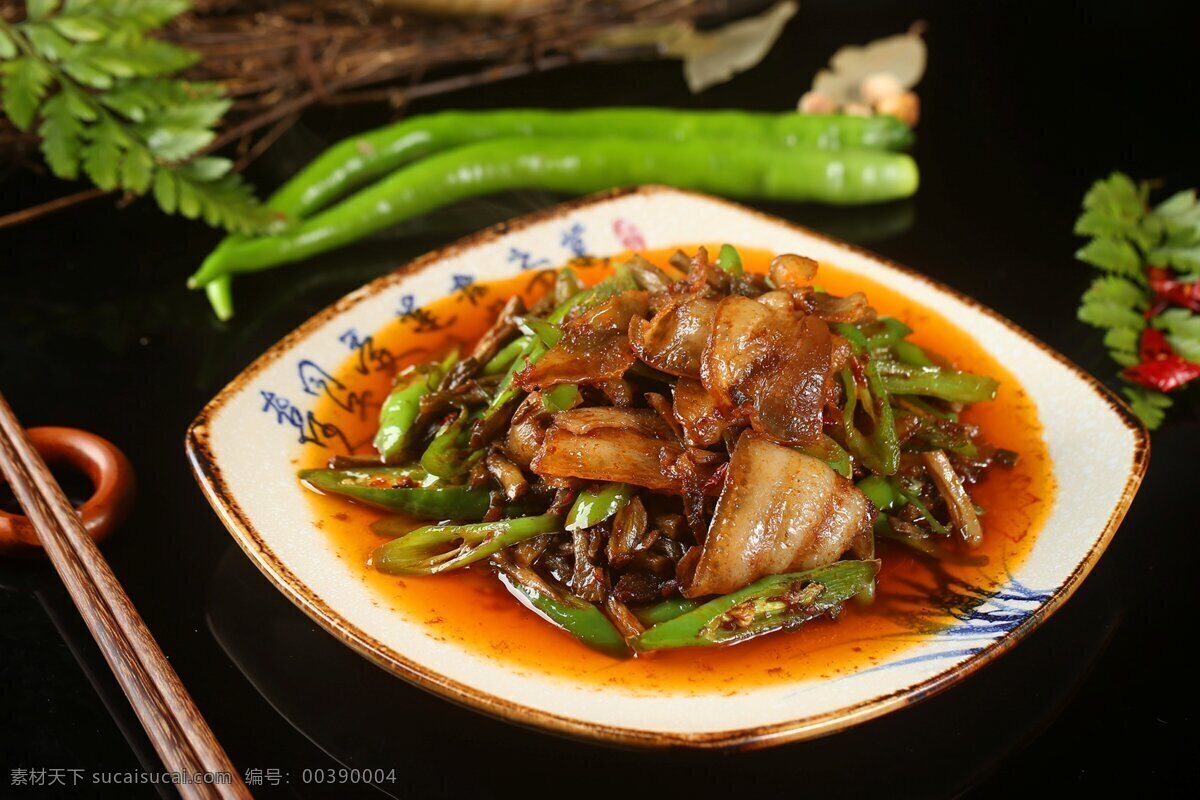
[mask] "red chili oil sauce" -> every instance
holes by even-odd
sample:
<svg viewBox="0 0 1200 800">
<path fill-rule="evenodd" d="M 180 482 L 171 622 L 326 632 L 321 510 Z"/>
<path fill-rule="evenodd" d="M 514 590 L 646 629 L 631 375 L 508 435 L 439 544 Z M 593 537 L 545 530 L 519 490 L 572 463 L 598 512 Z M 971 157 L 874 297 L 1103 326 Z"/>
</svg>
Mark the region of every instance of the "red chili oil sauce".
<svg viewBox="0 0 1200 800">
<path fill-rule="evenodd" d="M 950 622 L 949 608 L 972 602 L 963 585 L 992 590 L 1025 559 L 1053 503 L 1055 484 L 1035 405 L 1009 371 L 965 333 L 938 314 L 873 281 L 822 263 L 816 283 L 837 296 L 862 290 L 878 313 L 898 318 L 914 330 L 911 340 L 949 359 L 957 367 L 997 378 L 1001 385 L 996 401 L 974 405 L 962 418 L 981 427 L 985 440 L 1020 454 L 1014 468 L 995 467 L 969 492 L 983 509 L 984 544 L 968 553 L 988 559 L 983 567 L 935 562 L 890 542 L 880 542 L 881 572 L 873 605 L 848 604 L 838 619 L 813 621 L 792 632 L 772 634 L 724 648 L 691 648 L 620 660 L 593 651 L 540 618 L 513 598 L 486 568 L 478 567 L 438 576 L 401 578 L 378 573 L 368 566 L 369 555 L 383 540 L 368 527 L 384 514 L 334 497 L 310 493 L 322 530 L 343 560 L 361 566 L 362 578 L 395 613 L 428 626 L 430 634 L 505 662 L 515 671 L 544 674 L 638 691 L 714 692 L 805 678 L 827 678 L 876 663 L 911 645 L 922 633 Z M 491 324 L 501 303 L 516 293 L 534 301 L 553 284 L 551 271 L 482 283 L 426 306 L 420 314 L 401 317 L 373 335 L 373 346 L 395 356 L 397 368 L 442 356 L 452 347 L 468 348 Z M 342 365 L 336 376 L 353 389 L 370 390 L 368 407 L 361 414 L 348 412 L 328 400 L 313 410 L 318 417 L 338 425 L 359 454 L 370 452 L 379 404 L 389 391 L 394 369 L 378 370 L 363 377 L 358 354 Z M 571 264 L 588 284 L 609 273 L 609 260 L 583 260 Z M 746 270 L 765 271 L 772 254 L 750 248 L 739 248 Z M 331 450 L 309 445 L 301 467 L 322 467 Z M 663 265 L 676 248 L 641 253 L 650 260 Z M 431 331 L 430 318 L 444 326 Z"/>
</svg>

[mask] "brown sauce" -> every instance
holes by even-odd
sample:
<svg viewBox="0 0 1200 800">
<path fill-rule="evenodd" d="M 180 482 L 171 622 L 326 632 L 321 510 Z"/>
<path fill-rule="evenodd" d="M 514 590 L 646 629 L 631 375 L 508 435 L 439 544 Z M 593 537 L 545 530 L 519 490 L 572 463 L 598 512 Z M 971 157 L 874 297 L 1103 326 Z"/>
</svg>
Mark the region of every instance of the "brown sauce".
<svg viewBox="0 0 1200 800">
<path fill-rule="evenodd" d="M 882 565 L 875 602 L 868 607 L 850 603 L 838 619 L 812 622 L 793 632 L 771 634 L 733 647 L 662 652 L 653 656 L 616 660 L 587 648 L 519 604 L 484 567 L 441 576 L 402 578 L 377 573 L 367 566 L 368 555 L 382 540 L 367 527 L 383 514 L 334 498 L 310 494 L 323 530 L 344 561 L 362 566 L 362 578 L 396 614 L 424 624 L 432 637 L 454 642 L 508 664 L 516 671 L 549 675 L 632 691 L 720 692 L 802 678 L 827 678 L 879 662 L 951 620 L 950 610 L 973 604 L 975 595 L 961 587 L 994 588 L 1025 558 L 1052 505 L 1055 491 L 1051 464 L 1034 404 L 1010 373 L 967 334 L 936 313 L 879 284 L 822 263 L 816 283 L 839 296 L 862 290 L 880 314 L 897 317 L 913 329 L 912 341 L 946 357 L 961 368 L 993 376 L 1002 383 L 997 400 L 972 407 L 962 418 L 980 426 L 987 441 L 1021 454 L 1015 468 L 996 467 L 970 491 L 976 503 L 984 508 L 985 543 L 970 554 L 987 556 L 986 566 L 949 565 L 932 561 L 891 543 L 880 542 Z M 517 292 L 535 300 L 549 286 L 549 273 L 529 274 L 506 280 L 478 283 L 373 333 L 374 348 L 387 348 L 400 366 L 442 355 L 453 345 L 468 346 L 491 324 L 499 304 Z M 369 452 L 378 405 L 389 390 L 393 371 L 380 370 L 363 377 L 358 355 L 344 363 L 336 376 L 353 388 L 370 390 L 368 407 L 353 415 L 328 401 L 313 411 L 342 428 L 359 453 Z M 771 254 L 739 247 L 747 270 L 765 271 Z M 587 284 L 607 275 L 607 261 L 574 264 Z M 302 466 L 322 466 L 331 450 L 309 446 Z M 676 248 L 642 254 L 661 265 Z"/>
</svg>

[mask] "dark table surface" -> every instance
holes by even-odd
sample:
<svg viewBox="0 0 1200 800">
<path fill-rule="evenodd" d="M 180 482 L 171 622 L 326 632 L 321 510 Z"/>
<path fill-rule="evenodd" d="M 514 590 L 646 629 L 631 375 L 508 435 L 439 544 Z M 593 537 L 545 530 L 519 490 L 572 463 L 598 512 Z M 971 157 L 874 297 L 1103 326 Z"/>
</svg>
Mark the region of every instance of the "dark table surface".
<svg viewBox="0 0 1200 800">
<path fill-rule="evenodd" d="M 228 326 L 212 321 L 202 297 L 184 290 L 183 280 L 218 237 L 202 226 L 164 217 L 145 202 L 121 211 L 101 201 L 0 235 L 0 385 L 25 425 L 63 424 L 92 430 L 121 445 L 139 472 L 142 490 L 134 516 L 103 550 L 239 770 L 258 769 L 269 783 L 257 792 L 277 797 L 589 795 L 594 791 L 631 797 L 720 793 L 866 795 L 1007 797 L 1065 791 L 1109 793 L 1132 778 L 1147 792 L 1183 794 L 1184 744 L 1193 728 L 1191 667 L 1182 656 L 1192 608 L 1194 523 L 1181 500 L 1197 488 L 1193 453 L 1200 445 L 1194 405 L 1185 399 L 1155 440 L 1150 475 L 1112 546 L 1077 595 L 1046 624 L 991 667 L 931 700 L 833 737 L 746 754 L 643 754 L 576 743 L 496 722 L 422 693 L 342 648 L 273 590 L 238 550 L 198 491 L 183 454 L 183 429 L 206 400 L 260 352 L 324 305 L 392 266 L 477 228 L 556 201 L 553 197 L 521 193 L 468 203 L 338 257 L 239 282 L 240 315 Z M 1117 168 L 1179 188 L 1200 184 L 1190 80 L 1195 71 L 1193 34 L 1167 3 L 843 3 L 806 1 L 764 65 L 698 97 L 688 96 L 677 64 L 581 67 L 445 97 L 413 108 L 643 104 L 788 109 L 837 46 L 903 31 L 914 19 L 927 19 L 932 63 L 919 91 L 925 108 L 916 149 L 924 186 L 912 201 L 859 211 L 772 204 L 765 209 L 867 246 L 945 281 L 997 309 L 1098 376 L 1114 374 L 1096 332 L 1074 320 L 1074 309 L 1090 271 L 1073 260 L 1072 221 L 1089 182 Z M 44 565 L 0 562 L 0 797 L 42 796 L 56 790 L 10 788 L 10 770 L 24 768 L 133 772 L 158 768 L 152 751 L 61 586 Z M 340 135 L 387 121 L 381 110 L 311 114 L 272 150 L 252 177 L 270 187 Z M 0 212 L 67 192 L 59 182 L 0 172 Z M 304 769 L 395 768 L 394 782 L 356 789 L 304 782 Z M 153 797 L 155 788 L 80 787 L 78 796 Z"/>
</svg>

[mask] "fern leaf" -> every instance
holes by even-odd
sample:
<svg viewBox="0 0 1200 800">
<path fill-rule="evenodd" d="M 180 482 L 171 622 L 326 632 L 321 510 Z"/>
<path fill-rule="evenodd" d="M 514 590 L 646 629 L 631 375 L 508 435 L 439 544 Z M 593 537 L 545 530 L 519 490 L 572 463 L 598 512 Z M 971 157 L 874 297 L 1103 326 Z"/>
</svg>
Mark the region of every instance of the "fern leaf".
<svg viewBox="0 0 1200 800">
<path fill-rule="evenodd" d="M 121 187 L 138 195 L 143 194 L 150 189 L 156 167 L 153 157 L 145 147 L 135 144 L 127 150 L 122 164 L 120 180 Z"/>
<path fill-rule="evenodd" d="M 174 214 L 177 208 L 177 176 L 169 170 L 158 170 L 155 174 L 153 188 L 155 200 L 163 211 L 169 214 Z"/>
<path fill-rule="evenodd" d="M 194 64 L 198 58 L 197 54 L 158 39 L 130 36 L 112 37 L 100 43 L 81 45 L 77 47 L 77 55 L 92 66 L 116 78 L 148 77 L 177 72 Z"/>
<path fill-rule="evenodd" d="M 52 172 L 60 178 L 71 180 L 78 178 L 82 149 L 83 126 L 71 107 L 67 94 L 59 93 L 46 102 L 42 108 L 43 119 L 39 129 L 41 137 L 41 150 Z"/>
<path fill-rule="evenodd" d="M 15 41 L 2 29 L 0 29 L 0 60 L 6 60 L 14 58 L 18 54 L 18 49 Z"/>
<path fill-rule="evenodd" d="M 28 130 L 36 117 L 39 108 L 48 91 L 52 78 L 50 70 L 39 61 L 31 59 L 22 59 L 2 64 L 4 76 L 0 83 L 4 91 L 3 103 L 4 111 L 16 127 L 22 131 Z"/>
<path fill-rule="evenodd" d="M 100 41 L 112 32 L 112 27 L 99 17 L 88 15 L 78 16 L 57 16 L 48 23 L 60 34 L 73 41 L 83 43 Z"/>
<path fill-rule="evenodd" d="M 73 79 L 87 87 L 98 90 L 106 90 L 111 88 L 114 82 L 112 77 L 107 72 L 98 68 L 89 61 L 84 59 L 73 59 L 62 64 L 62 69 Z"/>
<path fill-rule="evenodd" d="M 51 15 L 59 7 L 59 0 L 27 0 L 26 8 L 28 19 L 35 21 L 39 21 Z"/>
<path fill-rule="evenodd" d="M 73 44 L 58 34 L 51 26 L 39 24 L 29 24 L 24 30 L 26 37 L 37 52 L 49 61 L 56 62 L 70 57 L 73 52 Z"/>
<path fill-rule="evenodd" d="M 89 142 L 83 148 L 83 169 L 91 180 L 101 189 L 109 191 L 118 187 L 122 160 L 127 143 L 125 135 L 118 125 L 106 116 L 101 118 L 88 129 Z"/>
</svg>

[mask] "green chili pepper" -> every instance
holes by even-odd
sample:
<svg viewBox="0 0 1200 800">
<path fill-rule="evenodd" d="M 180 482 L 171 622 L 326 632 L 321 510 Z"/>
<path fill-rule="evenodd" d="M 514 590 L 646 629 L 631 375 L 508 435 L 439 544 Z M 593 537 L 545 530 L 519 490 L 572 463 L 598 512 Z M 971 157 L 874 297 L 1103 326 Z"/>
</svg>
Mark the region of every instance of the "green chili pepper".
<svg viewBox="0 0 1200 800">
<path fill-rule="evenodd" d="M 555 413 L 577 407 L 584 401 L 577 386 L 570 384 L 561 384 L 544 391 L 541 396 L 544 410 L 550 413 Z"/>
<path fill-rule="evenodd" d="M 899 320 L 888 317 L 877 320 L 883 327 L 882 331 L 867 338 L 863 346 L 872 351 L 891 347 L 912 333 L 912 329 Z"/>
<path fill-rule="evenodd" d="M 339 495 L 386 510 L 398 511 L 409 516 L 424 519 L 456 519 L 461 520 L 482 519 L 488 510 L 490 502 L 489 492 L 485 489 L 475 489 L 459 486 L 431 486 L 425 487 L 387 486 L 386 474 L 368 470 L 339 470 L 316 469 L 300 471 L 298 478 L 312 487 L 326 493 Z"/>
<path fill-rule="evenodd" d="M 529 344 L 530 338 L 522 336 L 515 339 L 499 350 L 481 369 L 481 374 L 487 376 L 503 373 L 508 369 L 520 354 L 523 349 Z"/>
<path fill-rule="evenodd" d="M 869 150 L 826 151 L 790 149 L 772 146 L 736 146 L 711 140 L 673 142 L 606 139 L 497 139 L 438 154 L 401 170 L 290 229 L 220 248 L 208 257 L 188 283 L 196 289 L 223 275 L 262 270 L 336 249 L 402 221 L 465 198 L 511 189 L 537 189 L 582 194 L 625 185 L 665 183 L 734 197 L 821 202 L 848 205 L 896 199 L 914 194 L 918 181 L 915 163 L 907 155 Z"/>
<path fill-rule="evenodd" d="M 899 361 L 903 363 L 915 366 L 926 367 L 935 366 L 934 362 L 929 358 L 921 348 L 916 345 L 902 340 L 895 343 L 893 348 Z"/>
<path fill-rule="evenodd" d="M 379 427 L 373 444 L 385 462 L 393 463 L 403 456 L 409 444 L 413 424 L 418 416 L 421 398 L 435 389 L 443 377 L 456 361 L 458 353 L 455 349 L 443 362 L 413 367 L 401 375 L 396 385 L 386 398 L 380 410 Z"/>
<path fill-rule="evenodd" d="M 950 534 L 950 530 L 943 525 L 920 500 L 916 493 L 909 491 L 897 482 L 895 485 L 905 501 L 910 504 L 916 509 L 932 531 L 940 535 L 946 536 Z"/>
<path fill-rule="evenodd" d="M 421 456 L 420 463 L 426 471 L 440 478 L 451 480 L 461 477 L 483 454 L 482 450 L 472 450 L 467 446 L 470 438 L 470 427 L 477 416 L 462 409 L 455 418 L 442 425 L 438 432 Z"/>
<path fill-rule="evenodd" d="M 495 414 L 500 413 L 509 402 L 517 398 L 521 393 L 520 389 L 514 382 L 515 375 L 521 371 L 527 366 L 534 363 L 543 356 L 548 348 L 535 336 L 528 336 L 521 351 L 507 370 L 497 386 L 496 393 L 487 407 L 481 412 L 479 421 L 476 425 L 487 426 Z"/>
<path fill-rule="evenodd" d="M 624 639 L 604 614 L 595 606 L 579 598 L 564 593 L 556 597 L 547 594 L 536 587 L 522 583 L 509 573 L 501 572 L 498 577 L 510 591 L 544 618 L 571 634 L 588 646 L 616 657 L 628 656 L 628 647 Z"/>
<path fill-rule="evenodd" d="M 857 342 L 861 346 L 886 358 L 893 357 L 901 362 L 915 366 L 932 366 L 933 363 L 920 347 L 904 340 L 912 333 L 911 328 L 896 319 L 888 317 L 877 321 L 883 326 L 883 330 L 872 335 L 863 342 Z"/>
<path fill-rule="evenodd" d="M 914 395 L 909 395 L 904 397 L 904 403 L 911 405 L 924 413 L 937 418 L 953 421 L 958 421 L 959 416 L 956 412 L 942 410 L 918 396 Z"/>
<path fill-rule="evenodd" d="M 555 278 L 554 297 L 556 304 L 562 304 L 581 291 L 583 287 L 576 272 L 569 266 L 560 268 Z"/>
<path fill-rule="evenodd" d="M 736 592 L 719 597 L 677 617 L 647 629 L 635 642 L 635 648 L 640 651 L 696 646 L 710 646 L 737 642 L 771 631 L 794 628 L 812 619 L 829 613 L 867 587 L 878 571 L 878 561 L 842 561 L 828 566 L 807 571 L 766 577 Z"/>
<path fill-rule="evenodd" d="M 724 271 L 736 277 L 741 277 L 743 274 L 743 265 L 739 253 L 732 245 L 724 244 L 720 249 L 717 261 L 717 266 Z"/>
<path fill-rule="evenodd" d="M 904 494 L 894 480 L 881 475 L 871 475 L 859 481 L 856 485 L 881 513 L 888 511 L 903 504 L 906 499 Z"/>
<path fill-rule="evenodd" d="M 856 326 L 844 323 L 839 323 L 833 326 L 837 332 L 839 334 L 855 346 L 855 352 L 860 352 L 869 349 L 869 341 L 863 332 Z"/>
<path fill-rule="evenodd" d="M 821 440 L 814 445 L 798 448 L 807 455 L 817 458 L 830 466 L 836 472 L 844 477 L 849 478 L 852 474 L 852 466 L 849 454 L 834 440 L 828 436 L 823 436 Z"/>
<path fill-rule="evenodd" d="M 630 609 L 643 625 L 650 626 L 673 619 L 700 606 L 700 601 L 680 597 L 663 600 L 653 605 Z"/>
<path fill-rule="evenodd" d="M 843 427 L 848 449 L 872 472 L 885 475 L 894 475 L 899 468 L 900 449 L 890 399 L 872 359 L 866 358 L 861 362 L 867 384 L 864 388 L 858 385 L 850 369 L 843 370 L 841 376 L 847 400 L 843 409 Z M 858 409 L 863 410 L 871 422 L 871 430 L 865 434 L 859 429 L 856 417 Z"/>
<path fill-rule="evenodd" d="M 768 142 L 781 146 L 829 149 L 858 148 L 903 149 L 912 143 L 912 130 L 891 116 L 817 115 L 731 111 L 697 111 L 645 108 L 596 108 L 573 111 L 518 109 L 486 111 L 454 111 L 411 117 L 402 122 L 342 140 L 323 153 L 286 183 L 267 202 L 272 209 L 303 218 L 353 188 L 426 156 L 472 143 L 512 137 L 612 137 L 682 141 L 700 137 L 733 140 L 744 146 L 752 142 Z"/>
<path fill-rule="evenodd" d="M 527 109 L 444 113 L 412 117 L 399 123 L 342 140 L 325 151 L 269 197 L 266 205 L 294 225 L 352 190 L 426 156 L 473 143 L 508 137 L 554 136 L 679 140 L 695 138 L 733 139 L 741 145 L 754 141 L 775 146 L 827 149 L 901 149 L 912 143 L 912 130 L 891 116 L 811 115 L 793 113 L 769 114 L 735 111 L 693 111 L 634 108 L 603 108 L 574 111 L 551 111 Z M 209 301 L 220 320 L 229 319 L 233 313 L 230 277 L 225 275 L 206 286 Z M 219 245 L 217 252 L 227 251 L 248 240 L 245 236 L 230 236 Z"/>
<path fill-rule="evenodd" d="M 232 292 L 232 276 L 225 275 L 204 286 L 207 298 L 214 313 L 218 320 L 225 321 L 231 319 L 234 313 L 234 308 Z M 223 242 L 219 247 L 225 246 Z"/>
<path fill-rule="evenodd" d="M 632 497 L 631 487 L 624 483 L 606 483 L 580 492 L 567 516 L 566 530 L 571 531 L 592 527 L 615 515 Z"/>
<path fill-rule="evenodd" d="M 994 378 L 937 367 L 914 367 L 891 362 L 882 362 L 883 383 L 889 393 L 901 395 L 921 395 L 965 404 L 994 400 L 1000 384 Z"/>
<path fill-rule="evenodd" d="M 419 528 L 376 548 L 372 556 L 372 565 L 384 573 L 424 575 L 439 573 L 459 568 L 483 559 L 507 547 L 538 535 L 561 530 L 561 519 L 556 515 L 545 514 L 538 516 L 462 525 L 433 525 Z"/>
<path fill-rule="evenodd" d="M 558 325 L 543 319 L 531 317 L 521 317 L 516 320 L 518 327 L 528 335 L 536 336 L 547 348 L 552 347 L 561 340 L 563 333 Z"/>
<path fill-rule="evenodd" d="M 977 456 L 978 450 L 967 434 L 961 430 L 953 432 L 947 431 L 928 420 L 916 415 L 917 429 L 909 438 L 905 444 L 904 449 L 910 451 L 917 452 L 925 450 L 942 450 L 969 457 Z M 913 416 L 902 412 L 906 416 Z"/>
<path fill-rule="evenodd" d="M 616 264 L 613 268 L 613 273 L 607 276 L 591 287 L 583 289 L 570 297 L 547 316 L 545 323 L 558 325 L 575 309 L 584 310 L 597 305 L 622 292 L 636 290 L 638 286 L 630 270 L 624 264 Z"/>
</svg>

